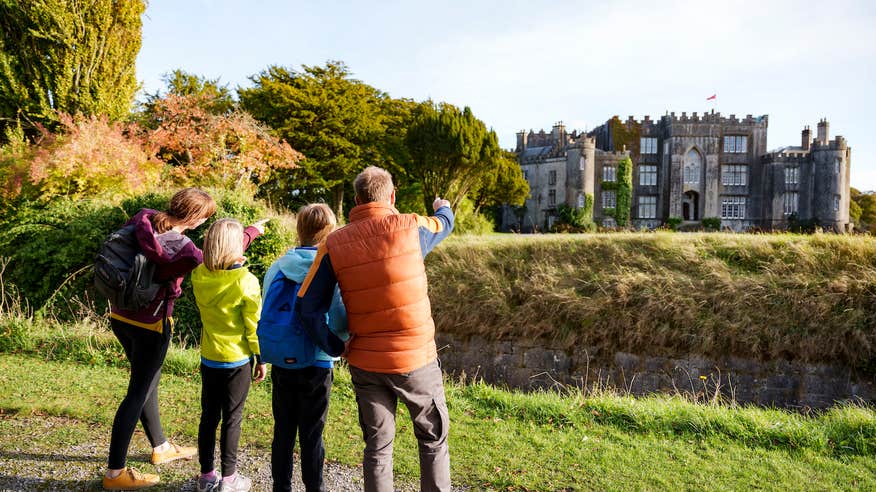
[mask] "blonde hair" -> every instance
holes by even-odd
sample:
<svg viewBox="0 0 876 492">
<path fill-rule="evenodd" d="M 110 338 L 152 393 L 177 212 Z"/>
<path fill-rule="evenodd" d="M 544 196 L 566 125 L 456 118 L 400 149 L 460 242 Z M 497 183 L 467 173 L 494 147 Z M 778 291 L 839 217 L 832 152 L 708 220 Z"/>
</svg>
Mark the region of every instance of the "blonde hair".
<svg viewBox="0 0 876 492">
<path fill-rule="evenodd" d="M 353 184 L 356 195 L 360 204 L 381 201 L 388 201 L 394 189 L 392 178 L 389 172 L 381 168 L 374 166 L 369 166 L 362 171 L 355 179 Z"/>
<path fill-rule="evenodd" d="M 153 230 L 159 234 L 166 232 L 177 225 L 211 217 L 215 213 L 217 206 L 212 197 L 204 191 L 196 188 L 186 188 L 175 193 L 171 199 L 169 207 L 167 211 L 156 213 L 152 218 Z"/>
<path fill-rule="evenodd" d="M 224 218 L 213 223 L 205 234 L 203 246 L 203 258 L 205 267 L 211 271 L 227 269 L 243 256 L 243 225 L 234 219 Z"/>
<path fill-rule="evenodd" d="M 321 203 L 305 205 L 300 208 L 296 217 L 296 227 L 300 245 L 305 246 L 314 246 L 325 240 L 325 239 L 335 228 L 337 221 L 335 215 L 329 206 Z"/>
</svg>

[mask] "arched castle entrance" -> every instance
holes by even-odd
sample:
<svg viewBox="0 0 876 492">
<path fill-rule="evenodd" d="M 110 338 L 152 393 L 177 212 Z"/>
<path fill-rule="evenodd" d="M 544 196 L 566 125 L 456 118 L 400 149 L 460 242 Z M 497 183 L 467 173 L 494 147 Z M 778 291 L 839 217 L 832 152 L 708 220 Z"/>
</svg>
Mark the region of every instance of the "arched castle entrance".
<svg viewBox="0 0 876 492">
<path fill-rule="evenodd" d="M 690 190 L 684 193 L 682 203 L 682 216 L 684 221 L 695 221 L 699 220 L 698 213 L 698 207 L 699 195 L 696 191 Z"/>
</svg>

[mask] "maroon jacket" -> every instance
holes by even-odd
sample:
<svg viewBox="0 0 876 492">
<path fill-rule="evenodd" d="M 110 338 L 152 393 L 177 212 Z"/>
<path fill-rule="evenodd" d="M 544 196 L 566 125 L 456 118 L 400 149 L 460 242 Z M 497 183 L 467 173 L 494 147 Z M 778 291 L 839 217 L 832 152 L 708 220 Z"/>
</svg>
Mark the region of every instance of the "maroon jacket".
<svg viewBox="0 0 876 492">
<path fill-rule="evenodd" d="M 183 277 L 203 262 L 203 253 L 189 237 L 171 230 L 161 234 L 156 234 L 152 226 L 151 217 L 157 213 L 154 209 L 142 209 L 124 225 L 134 224 L 136 236 L 144 256 L 156 264 L 155 280 L 166 284 L 158 292 L 154 300 L 146 307 L 137 311 L 132 311 L 111 307 L 111 316 L 127 323 L 156 331 L 162 331 L 162 320 L 166 314 L 169 318 L 173 313 L 174 300 L 182 294 L 181 285 Z M 261 234 L 256 228 L 249 226 L 244 231 L 244 249 L 248 248 L 254 239 Z"/>
</svg>

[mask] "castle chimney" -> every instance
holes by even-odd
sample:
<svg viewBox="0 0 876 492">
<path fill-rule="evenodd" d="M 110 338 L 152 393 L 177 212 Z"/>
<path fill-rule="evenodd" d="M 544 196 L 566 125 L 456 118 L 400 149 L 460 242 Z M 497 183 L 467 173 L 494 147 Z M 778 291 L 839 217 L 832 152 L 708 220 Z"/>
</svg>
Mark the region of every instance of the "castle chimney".
<svg viewBox="0 0 876 492">
<path fill-rule="evenodd" d="M 527 134 L 525 130 L 520 130 L 522 131 L 517 132 L 517 145 L 516 152 L 522 152 L 527 146 Z"/>
<path fill-rule="evenodd" d="M 804 127 L 801 136 L 801 146 L 804 151 L 809 151 L 811 146 L 811 131 L 808 125 Z"/>
<path fill-rule="evenodd" d="M 552 139 L 554 144 L 565 144 L 566 138 L 565 126 L 562 121 L 558 121 L 560 122 L 555 123 L 552 129 Z"/>
<path fill-rule="evenodd" d="M 825 117 L 818 122 L 817 128 L 817 141 L 822 145 L 827 145 L 829 138 L 829 124 Z"/>
</svg>

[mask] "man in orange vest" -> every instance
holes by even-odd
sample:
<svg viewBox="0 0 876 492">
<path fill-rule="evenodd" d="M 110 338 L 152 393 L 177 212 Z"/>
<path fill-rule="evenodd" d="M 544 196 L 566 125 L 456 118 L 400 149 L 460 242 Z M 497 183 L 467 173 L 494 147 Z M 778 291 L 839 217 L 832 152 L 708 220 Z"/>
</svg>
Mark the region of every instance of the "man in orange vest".
<svg viewBox="0 0 876 492">
<path fill-rule="evenodd" d="M 429 217 L 400 213 L 395 208 L 395 192 L 391 176 L 386 170 L 371 166 L 361 172 L 354 181 L 356 206 L 350 211 L 350 224 L 331 233 L 319 247 L 313 264 L 299 291 L 295 309 L 311 337 L 334 347 L 338 340 L 332 340 L 325 319 L 335 285 L 339 285 L 347 312 L 350 337 L 346 352 L 356 396 L 365 445 L 363 463 L 366 492 L 393 491 L 392 458 L 397 400 L 401 400 L 410 412 L 419 446 L 421 491 L 450 491 L 449 453 L 447 440 L 449 423 L 441 370 L 438 361 L 423 258 L 453 230 L 454 216 L 447 200 L 436 198 L 432 205 L 436 215 Z"/>
</svg>

